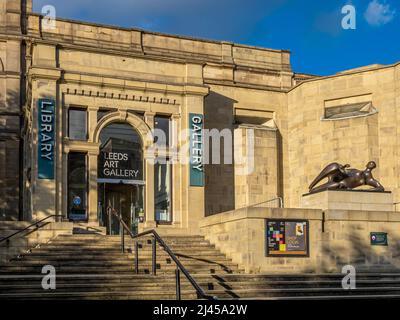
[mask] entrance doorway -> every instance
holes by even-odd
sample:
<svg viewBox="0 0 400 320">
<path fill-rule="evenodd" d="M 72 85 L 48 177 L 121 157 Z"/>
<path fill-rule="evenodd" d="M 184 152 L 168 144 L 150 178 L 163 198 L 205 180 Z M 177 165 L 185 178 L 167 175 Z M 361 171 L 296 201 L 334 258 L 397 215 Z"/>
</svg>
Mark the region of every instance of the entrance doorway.
<svg viewBox="0 0 400 320">
<path fill-rule="evenodd" d="M 107 217 L 107 208 L 111 207 L 117 212 L 129 228 L 133 234 L 137 234 L 139 222 L 144 220 L 144 185 L 145 187 L 143 164 L 143 150 L 142 141 L 136 130 L 126 123 L 121 123 L 117 122 L 109 125 L 102 130 L 100 134 L 100 152 L 98 160 L 98 193 L 99 205 L 98 203 L 99 220 L 103 226 L 107 226 L 107 233 L 113 235 L 121 233 L 120 224 L 116 216 Z"/>
<path fill-rule="evenodd" d="M 107 214 L 107 208 L 111 207 L 117 212 L 133 234 L 137 234 L 139 221 L 144 218 L 143 201 L 143 195 L 144 189 L 142 185 L 106 183 L 101 183 L 99 186 L 99 211 L 101 214 L 99 220 L 103 226 L 105 226 L 107 230 L 107 234 L 114 235 L 121 234 L 120 225 L 118 219 L 114 216 L 109 217 Z"/>
</svg>

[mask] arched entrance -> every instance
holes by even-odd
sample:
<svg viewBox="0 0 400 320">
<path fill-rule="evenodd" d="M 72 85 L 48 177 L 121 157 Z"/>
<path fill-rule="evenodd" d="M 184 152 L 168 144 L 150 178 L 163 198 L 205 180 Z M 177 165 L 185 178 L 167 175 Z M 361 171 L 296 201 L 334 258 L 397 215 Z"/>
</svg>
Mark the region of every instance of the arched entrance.
<svg viewBox="0 0 400 320">
<path fill-rule="evenodd" d="M 101 225 L 106 226 L 108 234 L 119 234 L 119 223 L 115 217 L 107 217 L 106 213 L 106 209 L 110 207 L 114 208 L 121 216 L 133 233 L 137 233 L 139 220 L 144 218 L 144 193 L 145 183 L 144 172 L 143 143 L 139 134 L 131 125 L 124 122 L 115 122 L 108 125 L 102 129 L 99 136 L 100 150 L 98 158 L 98 205 L 99 221 Z"/>
</svg>

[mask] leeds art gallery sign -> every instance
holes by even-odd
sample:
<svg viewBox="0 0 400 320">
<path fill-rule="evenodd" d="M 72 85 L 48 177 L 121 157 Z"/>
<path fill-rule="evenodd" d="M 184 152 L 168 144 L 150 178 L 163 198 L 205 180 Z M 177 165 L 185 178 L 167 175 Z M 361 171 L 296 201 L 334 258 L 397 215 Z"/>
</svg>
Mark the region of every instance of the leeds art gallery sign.
<svg viewBox="0 0 400 320">
<path fill-rule="evenodd" d="M 101 151 L 99 160 L 98 177 L 100 179 L 125 180 L 131 181 L 138 180 L 143 180 L 143 166 L 141 160 L 136 158 L 133 152 L 125 150 L 114 150 L 110 151 Z"/>
</svg>

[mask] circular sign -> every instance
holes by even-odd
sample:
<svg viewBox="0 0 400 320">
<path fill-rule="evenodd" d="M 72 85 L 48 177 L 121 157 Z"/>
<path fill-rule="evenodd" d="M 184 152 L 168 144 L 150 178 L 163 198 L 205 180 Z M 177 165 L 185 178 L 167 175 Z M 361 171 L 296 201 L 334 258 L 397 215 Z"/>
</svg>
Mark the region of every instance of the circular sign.
<svg viewBox="0 0 400 320">
<path fill-rule="evenodd" d="M 73 203 L 76 207 L 77 206 L 81 205 L 82 202 L 80 197 L 79 196 L 75 196 L 73 199 Z"/>
<path fill-rule="evenodd" d="M 372 235 L 372 240 L 375 241 L 376 240 L 376 236 L 374 235 Z"/>
</svg>

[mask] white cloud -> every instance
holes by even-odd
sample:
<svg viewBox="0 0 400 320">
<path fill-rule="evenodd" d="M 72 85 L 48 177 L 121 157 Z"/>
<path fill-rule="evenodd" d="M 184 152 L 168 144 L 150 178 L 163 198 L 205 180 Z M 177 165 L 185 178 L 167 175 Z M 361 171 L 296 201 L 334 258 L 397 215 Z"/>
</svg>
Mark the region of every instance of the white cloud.
<svg viewBox="0 0 400 320">
<path fill-rule="evenodd" d="M 381 4 L 378 0 L 374 0 L 369 3 L 369 4 L 366 11 L 365 10 L 364 16 L 369 25 L 376 26 L 380 26 L 388 23 L 393 20 L 393 19 L 395 15 L 395 10 L 391 8 L 390 4 L 387 4 L 384 0 Z"/>
</svg>

